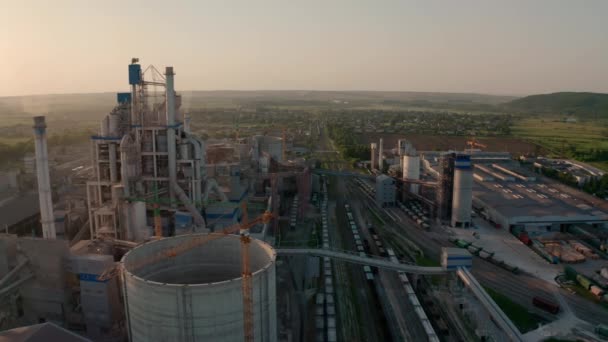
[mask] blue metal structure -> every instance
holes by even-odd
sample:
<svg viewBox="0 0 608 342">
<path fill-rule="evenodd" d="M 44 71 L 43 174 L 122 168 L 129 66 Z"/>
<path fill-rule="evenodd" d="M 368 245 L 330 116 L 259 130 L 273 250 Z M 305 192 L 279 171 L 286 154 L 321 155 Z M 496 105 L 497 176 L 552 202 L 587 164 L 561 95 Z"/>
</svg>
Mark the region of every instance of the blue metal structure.
<svg viewBox="0 0 608 342">
<path fill-rule="evenodd" d="M 471 159 L 470 155 L 466 154 L 457 154 L 454 163 L 454 167 L 457 169 L 462 169 L 464 170 L 471 169 Z"/>
<path fill-rule="evenodd" d="M 128 68 L 129 72 L 129 84 L 132 85 L 140 84 L 141 82 L 141 65 L 139 64 L 130 64 Z"/>
<path fill-rule="evenodd" d="M 117 103 L 130 103 L 131 101 L 131 93 L 127 93 L 129 92 L 125 93 L 117 93 Z"/>
</svg>

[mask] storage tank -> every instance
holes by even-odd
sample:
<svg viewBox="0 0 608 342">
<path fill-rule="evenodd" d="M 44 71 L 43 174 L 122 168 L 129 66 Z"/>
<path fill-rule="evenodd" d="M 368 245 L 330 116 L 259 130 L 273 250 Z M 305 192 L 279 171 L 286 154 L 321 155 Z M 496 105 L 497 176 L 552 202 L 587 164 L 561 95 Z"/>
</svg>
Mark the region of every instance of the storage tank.
<svg viewBox="0 0 608 342">
<path fill-rule="evenodd" d="M 121 136 L 120 131 L 120 115 L 114 114 L 109 114 L 108 117 L 108 135 L 114 137 Z"/>
<path fill-rule="evenodd" d="M 403 179 L 407 179 L 418 180 L 420 179 L 420 157 L 417 155 L 412 155 L 408 154 L 408 155 L 403 156 Z M 411 193 L 418 194 L 419 190 L 419 184 L 410 184 L 409 187 Z"/>
<path fill-rule="evenodd" d="M 244 340 L 240 242 L 240 237 L 233 235 L 218 235 L 218 238 L 170 257 L 174 248 L 186 246 L 196 240 L 205 238 L 207 234 L 191 234 L 157 240 L 140 245 L 129 252 L 122 258 L 123 287 L 129 337 L 131 341 L 240 341 Z M 264 242 L 252 238 L 249 249 L 249 256 L 253 287 L 253 312 L 255 341 L 276 341 L 277 333 L 275 263 L 276 253 L 272 247 Z"/>
<path fill-rule="evenodd" d="M 453 189 L 452 206 L 451 225 L 454 227 L 470 227 L 471 223 L 472 199 L 473 171 L 472 173 L 470 155 L 462 154 L 456 156 L 454 163 L 454 178 Z"/>
</svg>

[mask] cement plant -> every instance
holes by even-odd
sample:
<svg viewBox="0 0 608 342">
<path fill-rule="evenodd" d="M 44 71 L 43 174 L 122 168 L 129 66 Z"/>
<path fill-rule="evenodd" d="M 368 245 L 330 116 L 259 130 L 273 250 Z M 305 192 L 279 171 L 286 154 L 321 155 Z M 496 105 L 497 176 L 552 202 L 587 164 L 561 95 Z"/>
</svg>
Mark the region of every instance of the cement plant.
<svg viewBox="0 0 608 342">
<path fill-rule="evenodd" d="M 53 124 L 42 115 L 29 122 L 35 152 L 19 158 L 13 169 L 2 171 L 0 209 L 0 341 L 81 341 L 542 341 L 552 337 L 593 342 L 608 338 L 608 202 L 600 191 L 584 191 L 605 176 L 601 168 L 553 153 L 543 145 L 507 137 L 518 119 L 510 115 L 456 115 L 456 123 L 443 112 L 410 110 L 399 116 L 389 111 L 350 107 L 356 95 L 292 93 L 290 99 L 275 101 L 268 92 L 253 100 L 242 94 L 198 96 L 180 90 L 179 68 L 146 66 L 136 58 L 122 70 L 127 91 L 104 97 L 104 106 L 114 106 L 98 120 L 85 142 L 62 144 L 53 138 Z M 224 100 L 230 96 L 242 96 L 241 102 L 218 111 L 203 103 Z M 328 105 L 310 109 L 311 97 Z"/>
</svg>

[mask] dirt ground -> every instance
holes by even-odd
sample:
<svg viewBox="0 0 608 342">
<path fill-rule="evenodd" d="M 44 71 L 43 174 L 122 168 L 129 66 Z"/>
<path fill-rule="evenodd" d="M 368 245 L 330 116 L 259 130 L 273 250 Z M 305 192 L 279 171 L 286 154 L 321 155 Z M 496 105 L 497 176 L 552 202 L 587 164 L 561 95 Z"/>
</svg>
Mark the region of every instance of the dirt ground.
<svg viewBox="0 0 608 342">
<path fill-rule="evenodd" d="M 377 142 L 382 136 L 385 149 L 396 148 L 398 139 L 406 139 L 410 141 L 418 151 L 458 150 L 462 150 L 466 147 L 466 142 L 471 137 L 461 136 L 444 136 L 432 135 L 410 134 L 390 134 L 368 133 L 364 135 L 359 135 L 359 142 L 367 144 L 373 142 Z M 480 149 L 484 151 L 497 152 L 509 152 L 514 155 L 525 154 L 536 154 L 543 153 L 542 147 L 530 142 L 525 141 L 517 138 L 507 137 L 483 137 L 475 139 L 480 143 L 488 146 Z"/>
</svg>

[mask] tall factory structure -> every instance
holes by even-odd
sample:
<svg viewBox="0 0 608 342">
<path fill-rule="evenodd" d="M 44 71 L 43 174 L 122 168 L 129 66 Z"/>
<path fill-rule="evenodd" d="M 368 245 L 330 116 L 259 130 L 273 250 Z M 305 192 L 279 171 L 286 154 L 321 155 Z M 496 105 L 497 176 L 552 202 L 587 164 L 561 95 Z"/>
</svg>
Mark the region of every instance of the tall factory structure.
<svg viewBox="0 0 608 342">
<path fill-rule="evenodd" d="M 137 242 L 143 241 L 152 235 L 167 236 L 195 231 L 206 232 L 203 198 L 209 198 L 203 191 L 211 192 L 218 184 L 205 177 L 205 147 L 203 141 L 190 133 L 187 125 L 188 119 L 179 113 L 181 98 L 174 90 L 174 72 L 172 67 L 166 67 L 164 76 L 152 66 L 144 70 L 135 58 L 128 68 L 128 80 L 131 87 L 131 93 L 117 93 L 117 106 L 103 119 L 98 135 L 91 137 L 94 172 L 94 180 L 87 182 L 87 195 L 91 234 L 92 238 L 108 237 Z M 156 227 L 153 234 L 151 227 Z"/>
<path fill-rule="evenodd" d="M 447 221 L 451 219 L 452 205 L 454 170 L 454 162 L 456 154 L 452 152 L 442 153 L 439 159 L 438 165 L 439 177 L 439 183 L 437 193 L 438 219 Z"/>
<path fill-rule="evenodd" d="M 56 235 L 52 197 L 49 169 L 46 130 L 45 116 L 39 116 L 34 118 L 35 147 L 36 155 L 36 164 L 40 209 L 40 213 L 43 237 L 49 239 L 55 239 Z"/>
<path fill-rule="evenodd" d="M 378 160 L 377 162 L 378 154 L 378 150 L 377 143 L 371 143 L 370 149 L 371 151 L 371 163 L 370 167 L 372 170 L 378 168 Z"/>
<path fill-rule="evenodd" d="M 408 142 L 402 142 L 405 140 L 399 140 L 399 155 L 402 161 L 402 165 L 403 179 L 414 180 L 420 180 L 420 157 L 417 152 L 415 148 Z M 418 194 L 420 185 L 418 184 L 410 184 L 409 189 L 411 193 Z"/>
<path fill-rule="evenodd" d="M 451 225 L 453 227 L 469 228 L 471 224 L 472 198 L 473 174 L 471 163 L 471 156 L 467 154 L 459 154 L 455 156 L 454 165 L 453 194 L 452 202 Z"/>
<path fill-rule="evenodd" d="M 378 169 L 381 170 L 382 170 L 384 165 L 383 152 L 383 140 L 381 137 L 379 141 L 378 152 Z"/>
</svg>

